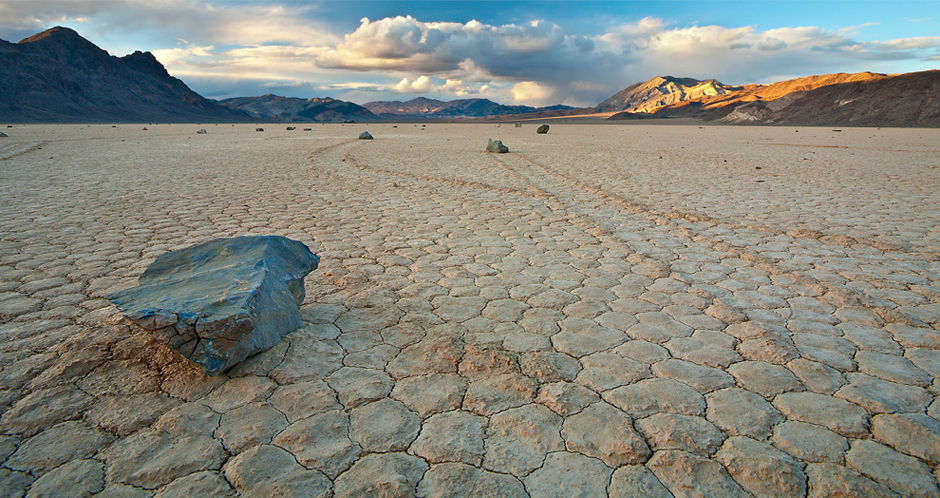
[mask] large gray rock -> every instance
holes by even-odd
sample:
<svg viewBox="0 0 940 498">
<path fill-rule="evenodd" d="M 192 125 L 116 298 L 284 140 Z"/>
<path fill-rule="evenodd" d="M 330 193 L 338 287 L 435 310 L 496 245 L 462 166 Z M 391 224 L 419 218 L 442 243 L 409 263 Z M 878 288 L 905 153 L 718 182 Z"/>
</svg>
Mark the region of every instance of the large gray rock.
<svg viewBox="0 0 940 498">
<path fill-rule="evenodd" d="M 495 153 L 505 153 L 509 152 L 508 147 L 504 145 L 501 141 L 497 140 L 488 139 L 488 143 L 486 147 L 486 152 Z"/>
<path fill-rule="evenodd" d="M 539 126 L 536 131 L 537 134 L 547 134 L 549 130 L 550 126 L 546 124 L 542 124 L 544 125 Z"/>
<path fill-rule="evenodd" d="M 298 308 L 305 296 L 303 277 L 318 266 L 319 260 L 303 243 L 278 236 L 256 236 L 217 239 L 206 243 L 167 253 L 157 258 L 140 277 L 138 286 L 111 294 L 107 297 L 130 319 L 144 328 L 152 331 L 156 337 L 196 363 L 209 375 L 221 373 L 251 355 L 266 350 L 279 342 L 281 337 L 303 325 Z"/>
</svg>

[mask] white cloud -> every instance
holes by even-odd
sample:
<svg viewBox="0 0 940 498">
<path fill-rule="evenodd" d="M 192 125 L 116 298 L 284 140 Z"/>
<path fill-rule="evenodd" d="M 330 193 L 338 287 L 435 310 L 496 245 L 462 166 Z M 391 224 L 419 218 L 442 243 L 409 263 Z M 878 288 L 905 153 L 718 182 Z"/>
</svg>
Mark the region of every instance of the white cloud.
<svg viewBox="0 0 940 498">
<path fill-rule="evenodd" d="M 432 88 L 431 80 L 426 74 L 412 80 L 407 79 L 409 78 L 404 78 L 392 87 L 393 91 L 400 93 L 428 93 Z"/>
<path fill-rule="evenodd" d="M 495 26 L 474 21 L 461 23 L 423 22 L 408 15 L 377 20 L 362 19 L 357 29 L 345 35 L 342 42 L 325 50 L 317 60 L 321 67 L 362 71 L 389 71 L 413 74 L 425 75 L 464 82 L 489 83 L 489 91 L 500 88 L 510 95 L 508 88 L 517 83 L 528 81 L 539 82 L 540 98 L 566 99 L 568 92 L 584 93 L 569 81 L 572 74 L 594 74 L 613 68 L 610 63 L 592 53 L 594 41 L 584 36 L 566 35 L 558 25 L 542 21 Z M 402 82 L 397 91 L 412 91 L 414 83 Z M 466 86 L 450 85 L 456 93 L 470 93 Z M 448 91 L 443 86 L 434 89 Z M 527 96 L 526 101 L 535 100 Z"/>
<path fill-rule="evenodd" d="M 517 103 L 535 105 L 544 105 L 549 103 L 553 93 L 552 89 L 533 81 L 525 81 L 514 84 L 511 89 L 513 101 Z"/>
<path fill-rule="evenodd" d="M 879 46 L 889 50 L 910 50 L 934 48 L 940 45 L 940 37 L 919 37 L 898 39 L 881 42 L 877 41 L 872 43 L 873 46 Z"/>
<path fill-rule="evenodd" d="M 928 69 L 940 55 L 940 36 L 858 41 L 865 24 L 829 30 L 814 26 L 792 26 L 761 30 L 753 26 L 674 25 L 653 16 L 611 27 L 600 33 L 572 34 L 559 25 L 542 20 L 497 25 L 478 22 L 435 22 L 404 16 L 362 20 L 349 33 L 334 33 L 331 27 L 317 20 L 316 5 L 174 0 L 35 0 L 0 2 L 0 33 L 32 33 L 56 23 L 71 23 L 95 43 L 117 40 L 117 33 L 132 34 L 157 45 L 120 48 L 151 49 L 172 74 L 203 83 L 216 95 L 220 82 L 233 91 L 270 86 L 337 92 L 336 97 L 405 94 L 431 94 L 441 97 L 482 96 L 515 103 L 592 105 L 629 84 L 659 75 L 717 78 L 728 83 L 766 82 L 782 75 L 802 75 L 841 71 L 879 70 L 892 73 L 899 62 Z"/>
<path fill-rule="evenodd" d="M 476 85 L 465 83 L 458 79 L 451 79 L 441 80 L 437 78 L 432 78 L 426 75 L 422 75 L 413 79 L 403 78 L 397 83 L 384 88 L 395 93 L 409 94 L 427 94 L 431 93 L 440 94 L 451 95 L 455 97 L 461 97 L 473 95 L 480 96 L 482 85 Z"/>
<path fill-rule="evenodd" d="M 761 82 L 779 74 L 807 74 L 874 69 L 871 61 L 924 58 L 913 52 L 940 48 L 940 38 L 918 38 L 861 43 L 851 38 L 864 24 L 831 31 L 813 26 L 783 27 L 761 31 L 752 26 L 728 27 L 715 25 L 695 26 L 670 26 L 660 18 L 645 18 L 590 37 L 565 34 L 560 26 L 540 20 L 523 24 L 491 25 L 478 22 L 458 23 L 425 22 L 408 16 L 373 20 L 363 18 L 358 28 L 344 36 L 342 42 L 321 52 L 317 63 L 324 67 L 361 71 L 389 71 L 497 84 L 502 83 L 515 103 L 560 102 L 591 105 L 628 84 L 658 75 L 671 75 L 721 79 L 730 83 Z M 421 92 L 406 75 L 396 91 Z"/>
</svg>

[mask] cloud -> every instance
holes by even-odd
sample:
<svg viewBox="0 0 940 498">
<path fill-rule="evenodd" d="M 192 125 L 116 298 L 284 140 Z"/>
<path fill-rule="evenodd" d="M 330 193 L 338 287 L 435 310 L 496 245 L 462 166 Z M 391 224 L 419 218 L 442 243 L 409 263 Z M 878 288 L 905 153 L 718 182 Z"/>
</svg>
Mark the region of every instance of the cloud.
<svg viewBox="0 0 940 498">
<path fill-rule="evenodd" d="M 409 80 L 408 78 L 404 78 L 392 87 L 393 90 L 398 93 L 428 93 L 432 88 L 430 77 L 423 75 L 413 80 Z"/>
<path fill-rule="evenodd" d="M 374 20 L 363 18 L 356 30 L 345 35 L 342 42 L 322 52 L 316 61 L 321 67 L 359 71 L 393 71 L 403 73 L 403 81 L 396 91 L 413 91 L 413 79 L 424 75 L 433 75 L 440 78 L 465 82 L 487 82 L 489 91 L 499 91 L 533 100 L 530 93 L 509 90 L 512 86 L 522 82 L 539 82 L 539 98 L 554 98 L 560 101 L 584 93 L 575 81 L 570 81 L 572 74 L 597 75 L 606 68 L 613 70 L 612 62 L 594 53 L 594 39 L 585 36 L 565 34 L 559 25 L 537 20 L 522 24 L 491 25 L 472 20 L 465 23 L 441 22 L 423 22 L 408 15 Z M 451 85 L 454 90 L 466 92 L 466 87 Z"/>
<path fill-rule="evenodd" d="M 935 48 L 940 44 L 940 37 L 915 37 L 913 38 L 908 38 L 891 40 L 883 42 L 873 42 L 872 45 L 879 46 L 892 51 L 899 51 L 920 49 Z"/>
<path fill-rule="evenodd" d="M 217 0 L 213 3 L 187 0 L 36 0 L 0 2 L 0 37 L 24 37 L 55 24 L 71 24 L 86 37 L 112 51 L 150 48 L 171 74 L 185 78 L 197 91 L 215 96 L 238 92 L 260 93 L 274 87 L 289 92 L 335 92 L 337 98 L 395 98 L 397 94 L 426 94 L 440 98 L 478 96 L 515 103 L 592 105 L 629 84 L 659 75 L 715 78 L 731 84 L 772 81 L 783 76 L 866 70 L 897 72 L 898 65 L 929 69 L 940 56 L 940 37 L 919 37 L 866 41 L 858 39 L 867 24 L 828 29 L 815 26 L 788 26 L 762 30 L 754 26 L 677 25 L 653 16 L 608 27 L 599 32 L 573 33 L 557 24 L 543 20 L 491 25 L 480 21 L 446 22 L 403 16 L 375 19 L 363 18 L 352 28 L 340 32 L 319 18 L 316 4 L 303 2 L 269 3 Z"/>
<path fill-rule="evenodd" d="M 873 60 L 923 60 L 923 52 L 940 48 L 940 39 L 930 37 L 859 43 L 851 37 L 867 24 L 829 31 L 815 26 L 784 27 L 760 31 L 752 26 L 727 27 L 718 25 L 672 26 L 661 19 L 649 17 L 614 27 L 593 36 L 567 34 L 560 26 L 540 20 L 521 24 L 492 25 L 473 21 L 465 23 L 424 22 L 407 15 L 373 20 L 364 17 L 357 28 L 343 37 L 343 41 L 322 51 L 316 61 L 321 67 L 366 72 L 379 71 L 401 73 L 395 91 L 417 93 L 423 90 L 443 90 L 433 85 L 415 85 L 424 76 L 490 83 L 492 91 L 502 92 L 518 103 L 544 103 L 549 101 L 590 105 L 633 82 L 665 74 L 703 78 L 717 77 L 730 83 L 765 82 L 781 75 L 870 70 Z"/>
<path fill-rule="evenodd" d="M 772 37 L 768 37 L 768 38 L 758 43 L 757 46 L 760 50 L 771 51 L 780 50 L 786 47 L 787 45 L 785 41 Z M 739 48 L 746 48 L 751 46 L 749 44 L 745 44 L 743 47 L 739 45 Z"/>
<path fill-rule="evenodd" d="M 541 105 L 548 104 L 550 98 L 553 94 L 552 89 L 533 81 L 525 81 L 514 84 L 511 89 L 511 92 L 514 102 L 524 104 Z"/>
<path fill-rule="evenodd" d="M 814 26 L 783 27 L 761 31 L 751 26 L 729 28 L 718 25 L 674 27 L 645 18 L 636 24 L 617 27 L 597 37 L 597 46 L 611 53 L 630 53 L 635 59 L 626 62 L 622 75 L 636 75 L 635 80 L 642 80 L 654 75 L 671 75 L 718 79 L 730 83 L 770 82 L 784 75 L 804 75 L 846 71 L 878 70 L 877 61 L 920 60 L 925 53 L 940 50 L 940 36 L 892 40 L 884 42 L 863 42 L 853 39 L 851 35 L 867 25 L 853 26 L 833 31 Z"/>
</svg>

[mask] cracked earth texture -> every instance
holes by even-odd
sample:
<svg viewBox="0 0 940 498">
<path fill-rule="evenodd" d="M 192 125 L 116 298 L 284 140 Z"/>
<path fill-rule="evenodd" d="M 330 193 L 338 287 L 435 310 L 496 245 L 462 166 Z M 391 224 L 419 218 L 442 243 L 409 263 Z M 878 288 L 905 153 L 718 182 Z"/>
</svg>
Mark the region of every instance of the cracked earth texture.
<svg viewBox="0 0 940 498">
<path fill-rule="evenodd" d="M 747 496 L 937 496 L 940 471 L 940 292 L 937 249 L 940 245 L 940 130 L 745 127 L 553 125 L 548 135 L 535 135 L 535 125 L 314 125 L 310 132 L 213 124 L 200 136 L 195 125 L 15 126 L 0 147 L 0 495 L 221 496 L 409 496 Z M 302 241 L 322 257 L 321 268 L 307 277 L 302 328 L 221 376 L 211 378 L 128 322 L 102 296 L 129 286 L 157 255 L 214 238 L 273 233 Z M 510 154 L 484 154 L 487 137 L 504 140 Z M 355 140 L 367 128 L 376 140 Z"/>
</svg>

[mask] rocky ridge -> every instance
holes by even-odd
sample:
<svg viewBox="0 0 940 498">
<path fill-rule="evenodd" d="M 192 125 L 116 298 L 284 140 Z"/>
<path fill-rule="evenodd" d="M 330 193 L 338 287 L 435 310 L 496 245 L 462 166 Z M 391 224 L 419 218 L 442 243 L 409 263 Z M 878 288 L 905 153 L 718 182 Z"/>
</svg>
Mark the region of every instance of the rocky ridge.
<svg viewBox="0 0 940 498">
<path fill-rule="evenodd" d="M 219 104 L 230 109 L 243 112 L 258 120 L 277 122 L 336 122 L 359 121 L 376 121 L 380 118 L 367 109 L 355 103 L 331 98 L 307 98 L 286 97 L 270 94 L 257 97 L 240 97 L 221 100 Z"/>
<path fill-rule="evenodd" d="M 694 95 L 675 85 L 653 85 L 664 78 L 658 78 L 631 86 L 602 103 L 597 109 L 623 108 L 622 112 L 613 115 L 608 119 L 617 120 L 648 118 L 692 118 L 731 124 L 763 124 L 861 126 L 940 126 L 940 100 L 936 96 L 940 90 L 940 70 L 888 75 L 870 72 L 817 75 L 764 85 L 746 85 L 739 87 L 723 87 L 724 92 L 710 90 Z M 653 88 L 656 92 L 643 92 L 643 88 Z M 670 91 L 663 97 L 658 91 Z M 698 80 L 681 80 L 691 84 Z"/>
<path fill-rule="evenodd" d="M 624 89 L 598 104 L 595 108 L 598 112 L 619 111 L 624 111 L 632 113 L 650 113 L 667 106 L 690 100 L 698 100 L 708 97 L 727 94 L 744 88 L 726 85 L 713 79 L 700 81 L 690 78 L 678 78 L 670 76 L 658 76 L 647 81 L 636 83 Z"/>
<path fill-rule="evenodd" d="M 8 122 L 186 122 L 242 122 L 250 120 L 247 114 L 217 105 L 194 92 L 180 80 L 171 76 L 150 52 L 135 52 L 123 57 L 113 57 L 69 28 L 55 27 L 14 44 L 0 39 L 0 89 L 0 115 Z"/>
</svg>

